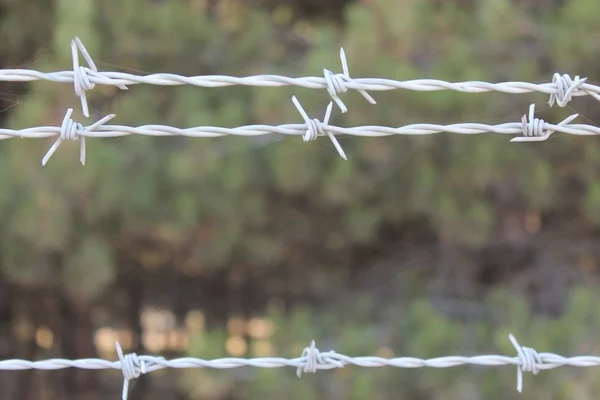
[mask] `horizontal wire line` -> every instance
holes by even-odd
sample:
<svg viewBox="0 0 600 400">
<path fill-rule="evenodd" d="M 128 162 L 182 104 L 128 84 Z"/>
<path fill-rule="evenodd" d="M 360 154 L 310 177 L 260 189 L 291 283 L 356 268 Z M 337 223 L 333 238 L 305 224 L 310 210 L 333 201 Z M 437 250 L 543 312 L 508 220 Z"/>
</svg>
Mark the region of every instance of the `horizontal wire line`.
<svg viewBox="0 0 600 400">
<path fill-rule="evenodd" d="M 86 157 L 85 138 L 110 138 L 134 135 L 145 136 L 181 136 L 197 138 L 214 138 L 228 135 L 250 137 L 273 134 L 278 135 L 301 136 L 305 142 L 315 140 L 320 136 L 328 136 L 341 158 L 347 161 L 347 156 L 337 140 L 336 135 L 343 135 L 369 137 L 382 137 L 394 135 L 429 135 L 441 133 L 472 135 L 487 133 L 506 135 L 517 135 L 510 141 L 517 142 L 546 140 L 555 132 L 581 136 L 600 135 L 600 127 L 584 124 L 570 124 L 578 115 L 574 114 L 557 124 L 548 123 L 541 119 L 535 118 L 535 104 L 530 105 L 529 116 L 523 115 L 521 122 L 512 122 L 494 125 L 475 123 L 464 123 L 448 125 L 426 124 L 413 124 L 395 128 L 371 125 L 345 128 L 328 124 L 331 113 L 332 102 L 328 105 L 323 122 L 317 119 L 310 119 L 295 96 L 291 99 L 305 122 L 301 124 L 269 125 L 249 125 L 232 128 L 205 126 L 186 128 L 180 128 L 162 125 L 144 125 L 140 126 L 108 125 L 107 122 L 114 118 L 115 114 L 110 114 L 93 124 L 85 127 L 71 119 L 73 109 L 68 109 L 61 126 L 47 126 L 18 129 L 0 129 L 0 140 L 15 138 L 40 138 L 57 137 L 56 141 L 44 157 L 41 164 L 45 165 L 64 140 L 80 140 L 80 161 L 84 166 Z"/>
<path fill-rule="evenodd" d="M 89 118 L 89 110 L 85 92 L 94 88 L 96 84 L 111 85 L 126 91 L 128 85 L 145 83 L 146 84 L 170 86 L 181 85 L 189 85 L 212 88 L 239 85 L 245 86 L 268 87 L 294 86 L 315 89 L 326 89 L 333 100 L 344 114 L 348 109 L 338 95 L 352 89 L 358 91 L 370 104 L 377 103 L 366 91 L 385 91 L 399 89 L 428 92 L 432 91 L 449 90 L 467 93 L 479 93 L 493 91 L 516 94 L 521 93 L 538 92 L 550 95 L 549 106 L 556 104 L 564 108 L 573 97 L 589 95 L 600 101 L 600 87 L 586 83 L 587 79 L 577 76 L 573 79 L 567 74 L 554 73 L 551 83 L 506 82 L 492 83 L 477 81 L 451 82 L 434 79 L 397 80 L 378 78 L 351 78 L 344 49 L 340 49 L 340 59 L 343 73 L 336 73 L 324 68 L 322 77 L 289 77 L 277 75 L 257 75 L 242 77 L 219 75 L 185 76 L 169 73 L 158 73 L 143 75 L 121 72 L 99 71 L 91 56 L 79 38 L 75 37 L 71 42 L 71 50 L 73 70 L 46 73 L 28 69 L 8 69 L 0 70 L 0 81 L 26 81 L 43 80 L 73 83 L 75 92 L 81 99 L 83 114 Z M 79 60 L 81 54 L 88 66 L 81 66 Z"/>
<path fill-rule="evenodd" d="M 294 86 L 312 89 L 324 89 L 328 87 L 327 80 L 323 77 L 290 77 L 275 75 L 257 75 L 242 77 L 219 75 L 185 76 L 168 73 L 159 73 L 144 75 L 138 75 L 121 72 L 97 72 L 83 67 L 92 83 L 97 84 L 117 86 L 139 84 L 146 84 L 167 86 L 190 85 L 209 88 L 233 86 L 280 87 L 287 86 Z M 348 89 L 375 91 L 385 91 L 401 89 L 416 91 L 434 91 L 449 90 L 468 93 L 480 93 L 493 91 L 515 94 L 537 92 L 547 94 L 556 94 L 559 86 L 555 83 L 504 82 L 494 83 L 479 81 L 450 82 L 434 79 L 417 79 L 404 81 L 379 78 L 353 78 L 344 83 Z M 25 69 L 5 69 L 0 71 L 0 81 L 28 81 L 43 80 L 66 83 L 73 83 L 75 75 L 74 71 L 63 71 L 46 73 L 38 71 Z M 571 96 L 584 96 L 593 93 L 600 95 L 600 86 L 586 83 L 579 86 L 580 90 L 573 92 Z"/>
<path fill-rule="evenodd" d="M 342 368 L 349 365 L 368 368 L 384 367 L 407 368 L 447 368 L 464 365 L 491 366 L 517 366 L 517 390 L 521 393 L 523 386 L 523 372 L 531 372 L 536 375 L 542 370 L 547 370 L 563 366 L 582 367 L 600 367 L 600 357 L 588 356 L 565 357 L 552 353 L 539 353 L 530 347 L 522 347 L 513 335 L 509 333 L 509 339 L 517 352 L 516 357 L 498 355 L 450 356 L 425 359 L 409 357 L 387 358 L 370 356 L 362 357 L 352 357 L 331 351 L 321 352 L 316 348 L 314 340 L 303 351 L 301 357 L 291 359 L 274 357 L 254 358 L 222 358 L 210 360 L 189 357 L 167 360 L 161 357 L 143 355 L 139 356 L 134 353 L 124 355 L 118 341 L 116 347 L 119 362 L 93 358 L 73 360 L 63 359 L 53 359 L 34 361 L 15 359 L 0 361 L 0 370 L 53 370 L 73 368 L 96 370 L 103 369 L 120 369 L 124 377 L 122 400 L 127 400 L 129 381 L 149 372 L 167 368 L 181 369 L 194 368 L 229 369 L 243 367 L 270 368 L 293 367 L 297 369 L 296 374 L 301 377 L 302 372 L 309 373 L 336 368 Z"/>
<path fill-rule="evenodd" d="M 450 356 L 425 359 L 405 357 L 387 359 L 373 356 L 351 357 L 333 352 L 323 352 L 319 355 L 330 360 L 315 367 L 320 370 L 325 370 L 350 365 L 369 368 L 384 367 L 409 368 L 446 368 L 465 365 L 490 366 L 518 366 L 522 364 L 520 357 L 513 357 L 497 355 L 483 355 L 467 357 L 463 356 Z M 200 368 L 227 369 L 243 367 L 269 368 L 292 367 L 296 368 L 305 366 L 307 357 L 289 359 L 272 357 L 247 359 L 239 358 L 223 358 L 211 360 L 190 357 L 167 360 L 160 357 L 148 356 L 136 356 L 141 361 L 154 364 L 163 368 Z M 16 359 L 0 361 L 0 370 L 53 370 L 71 368 L 98 370 L 103 369 L 122 369 L 121 361 L 112 361 L 91 358 L 77 360 L 59 359 L 52 359 L 37 361 L 31 361 Z M 600 366 L 600 357 L 590 356 L 565 357 L 551 353 L 538 353 L 541 362 L 538 368 L 542 370 L 547 370 L 564 366 L 581 367 L 595 367 Z"/>
<path fill-rule="evenodd" d="M 305 135 L 307 128 L 306 124 L 287 124 L 283 125 L 250 125 L 233 128 L 207 126 L 203 127 L 181 128 L 162 125 L 145 125 L 136 127 L 120 125 L 100 125 L 89 131 L 84 127 L 76 131 L 76 135 L 81 137 L 108 138 L 134 135 L 145 136 L 182 136 L 198 138 L 210 138 L 228 136 L 241 136 L 250 137 L 263 135 L 276 134 L 292 136 L 301 136 Z M 320 126 L 324 131 L 338 135 L 343 135 L 369 137 L 382 137 L 396 135 L 429 135 L 441 133 L 448 133 L 468 135 L 491 133 L 505 135 L 520 135 L 523 131 L 523 125 L 520 121 L 495 125 L 490 125 L 475 123 L 467 123 L 448 125 L 424 124 L 415 124 L 398 127 L 370 126 L 343 127 L 321 124 Z M 9 129 L 0 129 L 0 139 L 21 138 L 44 138 L 60 136 L 62 127 L 44 126 L 17 130 Z M 558 125 L 547 123 L 543 126 L 547 130 L 573 135 L 583 136 L 600 135 L 600 127 L 584 124 Z"/>
</svg>

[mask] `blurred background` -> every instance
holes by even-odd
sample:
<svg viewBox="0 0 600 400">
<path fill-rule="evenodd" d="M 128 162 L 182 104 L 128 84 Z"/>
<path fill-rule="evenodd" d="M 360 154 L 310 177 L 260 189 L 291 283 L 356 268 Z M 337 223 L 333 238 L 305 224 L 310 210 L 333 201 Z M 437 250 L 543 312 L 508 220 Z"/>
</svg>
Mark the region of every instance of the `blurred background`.
<svg viewBox="0 0 600 400">
<path fill-rule="evenodd" d="M 597 290 L 600 255 L 600 145 L 595 137 L 556 135 L 544 143 L 510 143 L 508 136 L 442 134 L 428 137 L 339 138 L 350 160 L 341 160 L 327 137 L 305 144 L 300 137 L 223 138 L 213 139 L 157 138 L 87 139 L 87 166 L 79 165 L 78 143 L 64 143 L 44 169 L 39 162 L 54 140 L 6 140 L 0 143 L 0 359 L 101 358 L 116 360 L 115 340 L 128 352 L 175 357 L 298 357 L 313 337 L 319 349 L 352 355 L 435 357 L 448 355 L 517 354 L 506 336 L 512 331 L 523 346 L 564 355 L 600 355 L 600 294 Z M 340 73 L 339 49 L 343 45 L 353 77 L 462 80 L 550 82 L 555 71 L 589 78 L 590 83 L 599 83 L 600 3 L 596 0 L 129 0 L 0 0 L 0 68 L 25 68 L 51 72 L 71 69 L 70 40 L 79 35 L 101 70 L 144 73 L 322 76 L 324 68 Z M 179 126 L 303 123 L 290 98 L 296 94 L 311 117 L 322 118 L 330 98 L 325 90 L 235 87 L 212 89 L 131 85 L 129 91 L 99 85 L 88 93 L 92 118 L 85 119 L 71 83 L 0 83 L 0 125 L 9 129 L 60 124 L 67 108 L 75 108 L 74 119 L 86 125 L 115 112 L 114 123 L 129 125 L 160 124 Z M 516 367 L 428 369 L 348 368 L 295 377 L 295 369 L 161 370 L 134 380 L 129 399 L 280 399 L 502 399 L 516 395 Z M 598 103 L 590 97 L 577 97 L 565 108 L 548 108 L 545 94 L 414 92 L 371 92 L 379 104 L 370 106 L 356 91 L 342 96 L 350 111 L 342 115 L 335 107 L 331 123 L 341 126 L 518 122 L 535 101 L 538 117 L 555 123 L 576 112 L 581 123 L 595 124 L 600 118 Z M 66 369 L 55 371 L 0 372 L 0 400 L 121 398 L 122 372 Z M 600 386 L 596 369 L 564 368 L 526 375 L 523 398 L 595 399 Z"/>
</svg>

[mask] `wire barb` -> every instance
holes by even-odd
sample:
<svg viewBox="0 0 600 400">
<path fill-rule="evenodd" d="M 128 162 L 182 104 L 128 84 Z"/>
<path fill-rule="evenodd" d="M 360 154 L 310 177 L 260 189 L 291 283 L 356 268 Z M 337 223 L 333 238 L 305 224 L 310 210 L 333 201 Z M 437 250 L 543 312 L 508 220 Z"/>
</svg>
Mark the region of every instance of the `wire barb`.
<svg viewBox="0 0 600 400">
<path fill-rule="evenodd" d="M 84 45 L 78 37 L 75 37 L 71 42 L 71 47 L 73 67 L 73 71 L 74 73 L 73 78 L 75 94 L 81 99 L 82 111 L 85 116 L 89 118 L 89 111 L 87 102 L 86 91 L 91 90 L 96 86 L 90 79 L 87 73 L 88 68 L 89 69 L 94 72 L 98 72 L 97 68 L 95 64 Z M 89 68 L 84 67 L 79 65 L 79 53 L 81 53 Z"/>
<path fill-rule="evenodd" d="M 148 361 L 139 357 L 135 353 L 131 353 L 124 355 L 120 344 L 116 341 L 116 349 L 119 360 L 119 364 L 124 377 L 124 381 L 122 395 L 122 400 L 127 400 L 129 389 L 129 381 L 135 379 L 144 374 L 164 367 L 151 361 Z M 157 360 L 164 360 L 164 357 L 158 357 Z"/>
<path fill-rule="evenodd" d="M 312 340 L 309 346 L 304 349 L 301 356 L 302 359 L 305 359 L 304 365 L 298 366 L 296 374 L 300 379 L 302 374 L 303 373 L 316 373 L 320 366 L 325 366 L 325 368 L 329 368 L 330 365 L 340 368 L 345 367 L 342 363 L 336 360 L 331 357 L 326 356 L 320 353 L 315 344 L 315 340 Z M 326 354 L 332 355 L 336 354 L 333 352 L 329 352 Z"/>
<path fill-rule="evenodd" d="M 137 378 L 142 374 L 147 373 L 145 361 L 140 361 L 136 353 L 131 353 L 124 356 L 123 352 L 119 343 L 116 341 L 116 349 L 119 360 L 124 378 L 124 381 L 122 395 L 122 400 L 127 400 L 129 388 L 129 381 Z"/>
<path fill-rule="evenodd" d="M 94 124 L 88 127 L 83 127 L 82 124 L 75 122 L 70 118 L 73 112 L 73 109 L 68 109 L 62 123 L 59 136 L 43 158 L 42 161 L 42 165 L 45 166 L 62 142 L 68 140 L 80 140 L 80 161 L 82 165 L 85 165 L 86 156 L 85 137 L 79 135 L 81 131 L 93 131 L 110 120 L 115 117 L 115 114 L 111 114 L 106 116 Z"/>
<path fill-rule="evenodd" d="M 334 135 L 325 128 L 328 125 L 332 110 L 332 103 L 330 102 L 327 107 L 324 119 L 322 123 L 317 119 L 310 119 L 305 111 L 295 96 L 293 95 L 292 100 L 296 108 L 304 120 L 306 125 L 306 131 L 303 137 L 304 142 L 318 139 L 316 137 L 327 135 L 330 139 L 338 152 L 341 158 L 347 161 L 347 156 Z"/>
<path fill-rule="evenodd" d="M 343 48 L 340 49 L 340 56 L 343 73 L 336 74 L 327 69 L 324 69 L 324 75 L 327 87 L 327 91 L 343 113 L 347 113 L 347 108 L 343 102 L 339 97 L 339 94 L 347 92 L 348 88 L 346 83 L 353 83 L 353 80 L 350 76 L 346 56 Z M 357 90 L 370 104 L 376 104 L 376 102 L 365 90 L 357 89 Z"/>
<path fill-rule="evenodd" d="M 520 346 L 515 337 L 511 334 L 509 334 L 509 339 L 517 351 L 520 364 L 518 365 L 517 376 L 517 389 L 519 393 L 522 393 L 523 385 L 523 372 L 531 372 L 536 376 L 539 372 L 543 361 L 537 351 L 531 348 Z"/>
<path fill-rule="evenodd" d="M 526 114 L 522 116 L 522 137 L 516 137 L 510 140 L 512 142 L 538 142 L 547 140 L 557 129 L 547 129 L 547 123 L 542 119 L 535 118 L 535 104 L 531 104 L 529 111 L 529 120 Z M 556 125 L 556 127 L 565 126 L 567 125 L 579 116 L 579 114 L 573 114 Z"/>
<path fill-rule="evenodd" d="M 82 111 L 85 117 L 89 117 L 89 111 L 86 94 L 86 91 L 91 90 L 96 86 L 90 75 L 97 74 L 98 70 L 94 62 L 86 48 L 78 37 L 75 37 L 71 42 L 71 47 L 73 67 L 73 79 L 75 94 L 81 99 Z M 88 67 L 79 66 L 79 52 L 81 54 L 88 65 Z M 116 86 L 123 90 L 129 89 L 123 84 L 116 84 Z"/>
<path fill-rule="evenodd" d="M 565 107 L 571 100 L 574 93 L 581 90 L 581 86 L 586 82 L 587 78 L 580 79 L 579 76 L 575 76 L 574 80 L 567 74 L 561 75 L 558 73 L 554 73 L 552 83 L 556 85 L 556 93 L 551 93 L 548 103 L 551 108 L 556 103 L 560 107 Z"/>
</svg>

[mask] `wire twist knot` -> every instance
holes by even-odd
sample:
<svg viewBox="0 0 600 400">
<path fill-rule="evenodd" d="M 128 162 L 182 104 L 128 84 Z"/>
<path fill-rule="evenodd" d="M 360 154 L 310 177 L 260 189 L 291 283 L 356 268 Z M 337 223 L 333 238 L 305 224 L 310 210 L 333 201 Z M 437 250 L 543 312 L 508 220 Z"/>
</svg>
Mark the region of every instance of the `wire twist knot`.
<svg viewBox="0 0 600 400">
<path fill-rule="evenodd" d="M 74 87 L 75 93 L 81 100 L 83 114 L 87 117 L 89 117 L 89 111 L 87 102 L 86 91 L 92 89 L 96 86 L 91 80 L 88 74 L 88 70 L 90 71 L 97 72 L 98 70 L 95 64 L 84 45 L 78 37 L 75 37 L 71 42 L 71 47 L 73 67 L 74 77 Z M 87 63 L 88 67 L 79 66 L 79 58 L 78 49 Z"/>
<path fill-rule="evenodd" d="M 328 69 L 324 69 L 324 75 L 327 87 L 327 91 L 333 100 L 338 106 L 343 113 L 347 112 L 347 108 L 343 102 L 339 97 L 339 93 L 346 93 L 348 89 L 346 83 L 354 82 L 350 76 L 346 58 L 343 48 L 341 48 L 340 53 L 341 64 L 342 64 L 343 73 L 334 73 Z M 358 89 L 358 91 L 370 104 L 376 104 L 376 101 L 364 90 Z"/>
<path fill-rule="evenodd" d="M 61 141 L 72 140 L 76 140 L 79 138 L 78 133 L 79 130 L 83 130 L 83 125 L 80 123 L 74 122 L 70 117 L 73 109 L 69 109 L 62 123 L 59 138 Z"/>
<path fill-rule="evenodd" d="M 75 37 L 71 42 L 71 47 L 74 78 L 73 76 L 75 93 L 81 100 L 83 116 L 89 117 L 89 112 L 86 94 L 86 91 L 94 89 L 95 85 L 90 75 L 99 72 L 94 62 L 89 53 L 79 38 Z M 79 66 L 79 56 L 78 51 L 79 51 L 88 65 L 88 67 Z M 127 90 L 129 88 L 122 84 L 115 85 L 123 90 Z"/>
<path fill-rule="evenodd" d="M 310 119 L 306 121 L 307 126 L 307 130 L 302 139 L 306 142 L 316 140 L 318 136 L 326 135 L 323 125 L 328 122 L 321 123 L 318 119 Z"/>
<path fill-rule="evenodd" d="M 545 141 L 556 131 L 553 129 L 547 129 L 547 123 L 542 119 L 535 118 L 535 105 L 531 103 L 528 117 L 526 113 L 522 118 L 522 137 L 516 137 L 510 140 L 513 142 L 522 142 Z M 563 126 L 567 125 L 576 118 L 578 117 L 578 114 L 573 114 L 562 121 L 555 126 Z"/>
<path fill-rule="evenodd" d="M 543 361 L 535 349 L 527 347 L 520 346 L 515 337 L 511 334 L 509 334 L 509 339 L 517 351 L 519 361 L 517 375 L 517 389 L 520 394 L 522 392 L 523 384 L 523 372 L 531 372 L 535 375 L 539 374 L 540 368 L 543 364 Z"/>
<path fill-rule="evenodd" d="M 347 157 L 334 135 L 326 129 L 331 115 L 332 107 L 332 103 L 330 102 L 326 110 L 325 116 L 322 122 L 317 119 L 310 119 L 295 96 L 293 96 L 292 100 L 299 113 L 300 113 L 305 122 L 307 130 L 303 136 L 304 142 L 316 140 L 318 136 L 322 136 L 327 135 L 330 139 L 341 157 L 347 161 Z"/>
<path fill-rule="evenodd" d="M 567 74 L 561 75 L 558 73 L 554 73 L 552 83 L 556 85 L 557 92 L 550 95 L 548 105 L 553 106 L 555 102 L 561 107 L 565 107 L 571 100 L 574 93 L 581 90 L 581 86 L 586 82 L 587 78 L 580 79 L 579 76 L 575 76 L 574 80 Z"/>
<path fill-rule="evenodd" d="M 309 346 L 304 349 L 301 357 L 306 359 L 304 366 L 298 366 L 296 375 L 300 378 L 303 372 L 306 373 L 316 373 L 319 368 L 319 365 L 333 365 L 339 368 L 343 368 L 343 364 L 333 358 L 322 355 L 316 347 L 314 339 L 312 340 Z"/>
<path fill-rule="evenodd" d="M 122 396 L 122 400 L 127 400 L 129 388 L 129 381 L 154 370 L 161 368 L 162 366 L 151 361 L 146 361 L 142 359 L 135 353 L 124 354 L 118 341 L 116 344 L 116 349 L 124 379 L 124 382 Z M 164 359 L 163 357 L 159 357 L 160 359 Z"/>
<path fill-rule="evenodd" d="M 62 122 L 60 132 L 58 137 L 46 154 L 42 160 L 42 164 L 44 167 L 63 141 L 72 140 L 80 140 L 80 161 L 82 165 L 85 165 L 86 152 L 85 149 L 85 137 L 79 135 L 81 131 L 93 131 L 110 120 L 115 117 L 115 114 L 111 114 L 106 116 L 91 126 L 85 127 L 81 124 L 75 122 L 70 118 L 73 112 L 73 109 L 68 109 Z"/>
<path fill-rule="evenodd" d="M 138 378 L 141 374 L 145 374 L 147 372 L 147 366 L 145 361 L 139 359 L 136 353 L 131 353 L 124 355 L 120 345 L 117 341 L 116 348 L 120 363 L 122 372 L 124 377 L 124 382 L 122 396 L 122 400 L 126 400 L 128 395 L 129 383 L 130 380 Z"/>
<path fill-rule="evenodd" d="M 351 81 L 351 78 L 343 74 L 337 74 L 327 69 L 324 69 L 324 74 L 327 86 L 327 90 L 332 98 L 340 108 L 343 113 L 347 112 L 347 108 L 343 102 L 339 98 L 339 93 L 345 93 L 349 90 L 346 85 L 346 81 Z"/>
<path fill-rule="evenodd" d="M 541 137 L 545 135 L 544 130 L 546 123 L 543 119 L 536 118 L 532 118 L 532 114 L 528 120 L 525 114 L 522 118 L 522 130 L 523 136 L 528 137 Z"/>
</svg>

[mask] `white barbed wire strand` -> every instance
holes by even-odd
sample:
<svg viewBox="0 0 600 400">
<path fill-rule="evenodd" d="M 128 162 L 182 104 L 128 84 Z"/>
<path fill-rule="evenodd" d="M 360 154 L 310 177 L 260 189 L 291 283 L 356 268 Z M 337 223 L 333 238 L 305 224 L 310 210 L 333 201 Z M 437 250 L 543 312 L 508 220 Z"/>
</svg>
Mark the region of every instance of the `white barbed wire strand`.
<svg viewBox="0 0 600 400">
<path fill-rule="evenodd" d="M 343 73 L 336 74 L 324 68 L 324 77 L 288 77 L 276 75 L 259 75 L 240 77 L 217 75 L 195 76 L 185 76 L 167 73 L 140 75 L 122 72 L 98 71 L 95 64 L 79 38 L 75 37 L 71 43 L 73 62 L 73 71 L 63 71 L 46 73 L 27 69 L 8 69 L 0 70 L 0 81 L 25 81 L 44 80 L 58 82 L 74 83 L 75 92 L 81 99 L 84 116 L 89 117 L 85 92 L 94 88 L 96 84 L 116 86 L 126 91 L 128 85 L 145 84 L 169 86 L 184 85 L 212 88 L 239 85 L 243 86 L 272 87 L 293 86 L 314 89 L 325 89 L 344 114 L 348 109 L 338 95 L 351 89 L 356 90 L 373 105 L 377 102 L 365 91 L 386 91 L 400 89 L 425 92 L 447 90 L 469 93 L 480 93 L 492 91 L 515 94 L 538 92 L 551 95 L 548 104 L 564 107 L 571 101 L 572 97 L 589 95 L 600 101 L 600 86 L 586 83 L 587 79 L 577 76 L 573 79 L 567 74 L 554 73 L 551 83 L 506 82 L 492 83 L 477 81 L 451 82 L 433 79 L 420 79 L 403 81 L 379 78 L 351 78 L 343 47 L 340 52 Z M 79 65 L 78 50 L 89 65 L 85 67 Z"/>
<path fill-rule="evenodd" d="M 314 340 L 303 351 L 301 357 L 291 359 L 272 357 L 245 359 L 241 358 L 224 358 L 209 360 L 190 357 L 167 360 L 163 357 L 132 354 L 123 355 L 120 345 L 116 344 L 119 361 L 112 361 L 91 358 L 74 360 L 60 359 L 53 359 L 38 361 L 15 359 L 0 361 L 0 370 L 53 370 L 69 368 L 75 368 L 95 370 L 106 369 L 117 369 L 122 371 L 124 377 L 123 400 L 127 397 L 129 381 L 150 372 L 166 368 L 182 369 L 193 368 L 228 369 L 243 367 L 270 368 L 293 367 L 297 369 L 296 374 L 299 378 L 304 373 L 314 373 L 318 371 L 344 367 L 349 365 L 368 368 L 386 367 L 405 368 L 447 368 L 465 365 L 472 365 L 493 367 L 498 366 L 517 366 L 517 391 L 523 392 L 523 372 L 530 372 L 537 374 L 543 370 L 548 370 L 564 366 L 579 367 L 600 367 L 600 357 L 586 356 L 566 357 L 552 353 L 539 353 L 532 348 L 521 346 L 511 333 L 508 338 L 517 352 L 517 356 L 489 355 L 467 356 L 449 356 L 426 359 L 409 357 L 385 358 L 372 356 L 360 357 L 350 357 L 333 351 L 321 352 L 316 348 Z"/>
<path fill-rule="evenodd" d="M 519 142 L 547 140 L 554 132 L 581 136 L 600 135 L 600 127 L 592 125 L 569 123 L 579 115 L 574 114 L 558 124 L 552 124 L 540 119 L 534 118 L 535 104 L 530 106 L 528 119 L 526 113 L 520 122 L 512 122 L 494 125 L 475 123 L 463 123 L 448 125 L 426 124 L 413 124 L 395 128 L 379 126 L 338 127 L 309 118 L 294 96 L 293 101 L 305 122 L 304 124 L 266 125 L 252 125 L 230 128 L 208 126 L 204 127 L 182 128 L 160 125 L 145 125 L 136 127 L 119 125 L 107 125 L 106 122 L 114 118 L 114 114 L 109 115 L 92 125 L 85 127 L 78 123 L 74 123 L 70 118 L 73 109 L 69 109 L 61 127 L 44 126 L 17 130 L 9 129 L 0 129 L 0 140 L 17 137 L 22 138 L 36 138 L 59 137 L 42 161 L 44 166 L 63 140 L 82 139 L 80 149 L 82 165 L 85 161 L 84 137 L 108 138 L 132 135 L 153 136 L 183 136 L 197 138 L 211 138 L 229 135 L 249 137 L 274 134 L 280 135 L 301 136 L 306 140 L 313 140 L 317 137 L 325 135 L 329 136 L 341 157 L 347 161 L 346 155 L 334 135 L 344 135 L 370 137 L 382 137 L 394 135 L 428 135 L 442 133 L 449 133 L 471 135 L 489 133 L 505 135 L 517 135 L 511 141 Z M 329 104 L 324 121 L 328 122 L 331 112 L 331 104 Z"/>
</svg>

